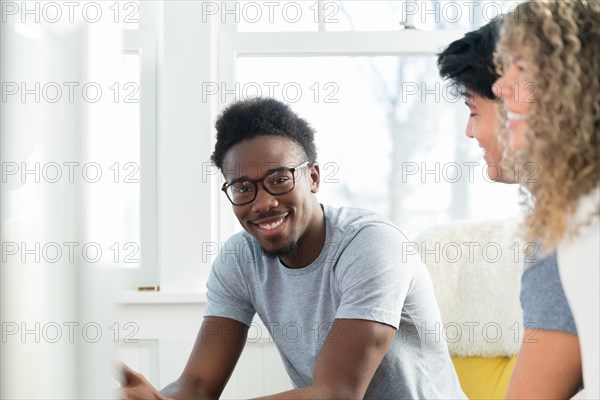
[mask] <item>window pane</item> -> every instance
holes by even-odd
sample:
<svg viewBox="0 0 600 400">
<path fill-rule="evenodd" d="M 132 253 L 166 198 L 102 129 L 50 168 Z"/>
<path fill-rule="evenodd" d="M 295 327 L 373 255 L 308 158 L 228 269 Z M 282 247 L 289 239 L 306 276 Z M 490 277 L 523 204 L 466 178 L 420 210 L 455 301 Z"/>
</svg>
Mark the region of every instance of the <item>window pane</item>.
<svg viewBox="0 0 600 400">
<path fill-rule="evenodd" d="M 323 24 L 327 30 L 338 31 L 356 30 L 361 31 L 392 31 L 402 29 L 407 25 L 423 30 L 450 29 L 472 29 L 485 24 L 495 17 L 504 14 L 515 6 L 520 1 L 514 0 L 453 1 L 449 0 L 427 0 L 365 1 L 345 0 L 336 2 L 324 0 L 324 4 L 329 8 L 331 14 L 336 9 L 335 15 L 338 22 Z"/>
<path fill-rule="evenodd" d="M 123 54 L 119 72 L 120 80 L 103 85 L 101 99 L 91 107 L 90 124 L 90 139 L 87 147 L 88 160 L 84 167 L 87 180 L 90 184 L 86 185 L 88 204 L 88 229 L 87 236 L 90 242 L 97 243 L 103 252 L 101 260 L 104 264 L 128 267 L 139 267 L 140 263 L 140 112 L 139 104 L 140 60 L 139 54 Z"/>
<path fill-rule="evenodd" d="M 238 27 L 238 31 L 242 32 L 313 31 L 318 30 L 318 4 L 317 0 L 303 1 L 287 1 L 256 1 L 214 2 L 204 6 L 204 18 L 211 18 L 223 22 L 235 21 Z"/>
<path fill-rule="evenodd" d="M 400 57 L 323 57 L 283 58 L 248 57 L 238 58 L 237 71 L 238 80 L 237 91 L 238 97 L 268 96 L 284 100 L 315 128 L 322 182 L 318 197 L 321 202 L 338 206 L 345 205 L 369 209 L 386 215 L 399 225 L 407 235 L 414 235 L 429 227 L 453 220 L 469 218 L 497 218 L 514 215 L 518 208 L 517 187 L 490 182 L 486 174 L 481 149 L 463 134 L 469 112 L 463 103 L 438 76 L 434 57 L 404 56 Z"/>
</svg>

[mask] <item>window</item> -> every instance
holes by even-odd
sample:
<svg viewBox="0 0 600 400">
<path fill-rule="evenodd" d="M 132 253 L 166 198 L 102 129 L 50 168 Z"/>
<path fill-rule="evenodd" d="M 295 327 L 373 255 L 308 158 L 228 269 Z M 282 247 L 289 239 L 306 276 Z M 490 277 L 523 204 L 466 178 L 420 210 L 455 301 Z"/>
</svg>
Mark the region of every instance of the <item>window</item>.
<svg viewBox="0 0 600 400">
<path fill-rule="evenodd" d="M 305 3 L 301 9 L 291 3 L 281 3 L 280 13 L 270 10 L 274 22 L 269 24 L 250 15 L 250 8 L 239 7 L 238 30 L 222 32 L 219 50 L 221 65 L 228 65 L 222 71 L 217 97 L 221 105 L 243 98 L 263 95 L 286 101 L 315 128 L 323 182 L 318 197 L 324 203 L 371 209 L 389 217 L 411 238 L 428 227 L 458 219 L 479 218 L 498 218 L 514 215 L 518 209 L 518 187 L 491 182 L 487 177 L 485 163 L 476 144 L 465 137 L 464 132 L 468 112 L 461 99 L 440 78 L 435 64 L 436 54 L 447 44 L 509 9 L 517 2 L 483 1 L 479 2 L 415 1 L 384 2 L 340 1 Z M 226 204 L 219 217 L 223 241 L 238 228 Z M 285 14 L 286 4 L 288 12 L 305 16 L 294 26 L 292 16 Z M 263 18 L 270 11 L 263 8 Z"/>
<path fill-rule="evenodd" d="M 156 63 L 157 8 L 154 2 L 145 3 L 131 2 L 105 4 L 105 10 L 122 29 L 122 52 L 119 65 L 114 66 L 114 81 L 105 83 L 104 96 L 90 111 L 89 126 L 90 136 L 86 146 L 88 175 L 102 174 L 94 184 L 86 186 L 87 241 L 96 244 L 103 253 L 100 264 L 107 267 L 120 267 L 119 276 L 126 277 L 123 287 L 132 288 L 141 285 L 158 285 L 158 272 L 156 262 L 156 217 Z M 91 67 L 98 65 L 106 66 L 102 63 L 92 63 Z"/>
</svg>

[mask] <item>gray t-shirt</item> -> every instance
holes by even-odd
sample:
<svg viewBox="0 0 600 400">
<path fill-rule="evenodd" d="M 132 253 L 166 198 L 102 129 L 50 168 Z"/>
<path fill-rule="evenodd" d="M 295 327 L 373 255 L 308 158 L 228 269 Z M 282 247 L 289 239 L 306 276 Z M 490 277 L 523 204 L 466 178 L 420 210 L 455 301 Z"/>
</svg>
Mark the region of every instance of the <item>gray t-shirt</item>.
<svg viewBox="0 0 600 400">
<path fill-rule="evenodd" d="M 565 331 L 573 334 L 577 334 L 576 328 L 572 313 L 564 292 L 558 269 L 556 251 L 547 257 L 534 260 L 536 261 L 525 262 L 520 297 L 523 310 L 524 328 Z"/>
<path fill-rule="evenodd" d="M 255 239 L 245 232 L 240 232 L 229 239 L 214 263 L 208 283 L 208 303 L 204 315 L 230 318 L 250 326 L 255 312 L 262 319 L 279 351 L 294 387 L 311 386 L 313 372 L 318 354 L 335 319 L 360 319 L 376 321 L 398 329 L 390 347 L 375 374 L 365 395 L 365 399 L 452 398 L 465 398 L 460 385 L 441 332 L 441 320 L 428 272 L 418 257 L 404 254 L 402 243 L 409 241 L 392 223 L 375 214 L 358 209 L 323 207 L 326 224 L 326 239 L 322 253 L 312 264 L 300 269 L 288 269 L 279 260 L 265 257 Z M 336 340 L 334 331 L 328 340 Z"/>
</svg>

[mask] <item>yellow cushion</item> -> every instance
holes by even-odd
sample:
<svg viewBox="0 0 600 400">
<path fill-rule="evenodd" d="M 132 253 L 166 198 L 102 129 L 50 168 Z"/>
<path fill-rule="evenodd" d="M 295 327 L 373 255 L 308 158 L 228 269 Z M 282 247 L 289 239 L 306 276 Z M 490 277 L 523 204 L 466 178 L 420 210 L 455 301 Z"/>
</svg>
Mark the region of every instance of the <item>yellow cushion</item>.
<svg viewBox="0 0 600 400">
<path fill-rule="evenodd" d="M 498 357 L 494 358 L 472 357 L 451 357 L 463 390 L 469 399 L 503 399 L 506 393 L 512 371 L 516 360 L 516 356 L 512 357 Z"/>
</svg>

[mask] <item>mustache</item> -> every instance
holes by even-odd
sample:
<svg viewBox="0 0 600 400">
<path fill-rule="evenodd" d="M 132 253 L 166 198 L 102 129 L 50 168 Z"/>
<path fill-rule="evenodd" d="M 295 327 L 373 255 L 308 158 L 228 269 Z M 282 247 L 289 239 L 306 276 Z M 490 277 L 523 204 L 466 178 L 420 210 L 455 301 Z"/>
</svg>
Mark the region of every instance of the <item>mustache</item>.
<svg viewBox="0 0 600 400">
<path fill-rule="evenodd" d="M 282 217 L 288 214 L 288 212 L 286 211 L 268 211 L 270 212 L 260 214 L 254 217 L 250 222 L 254 223 L 255 221 L 259 221 L 263 219 L 275 217 Z"/>
</svg>

